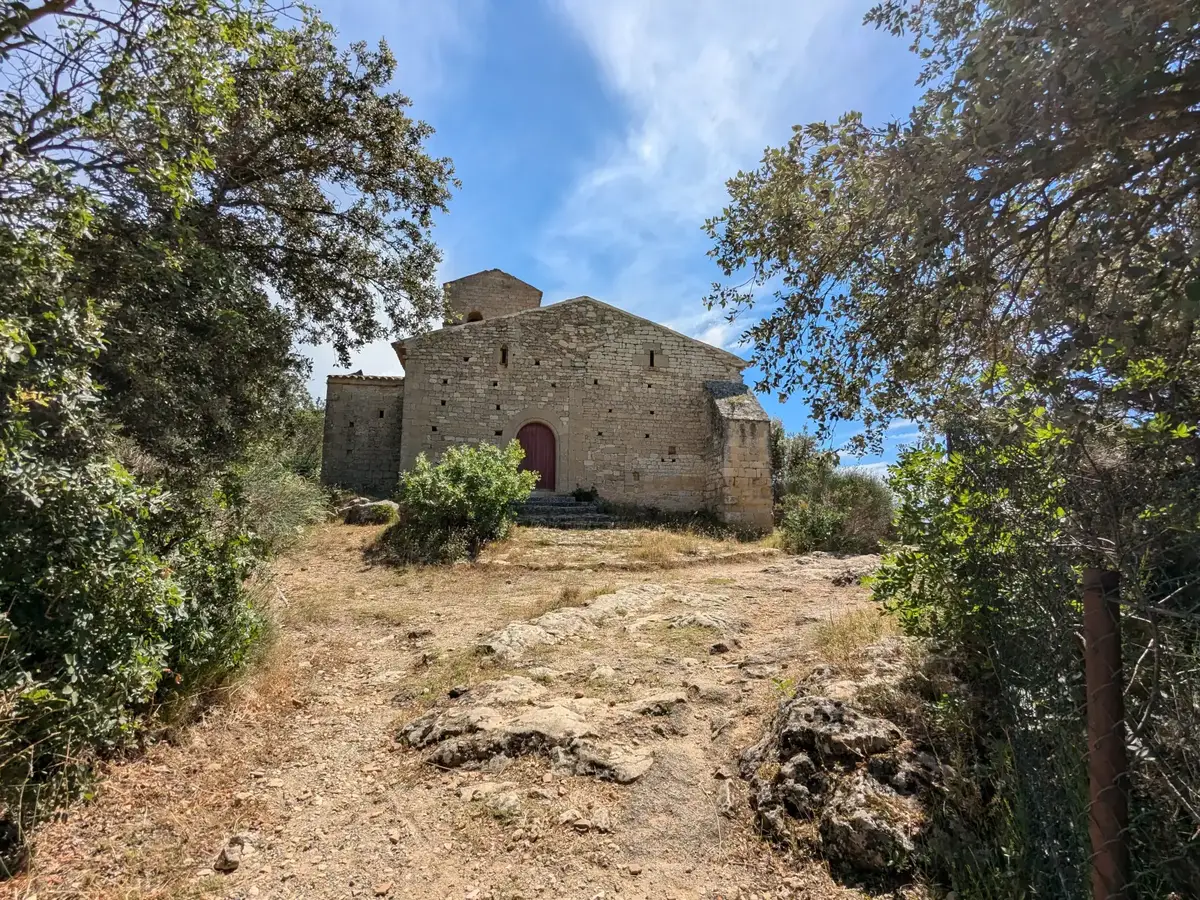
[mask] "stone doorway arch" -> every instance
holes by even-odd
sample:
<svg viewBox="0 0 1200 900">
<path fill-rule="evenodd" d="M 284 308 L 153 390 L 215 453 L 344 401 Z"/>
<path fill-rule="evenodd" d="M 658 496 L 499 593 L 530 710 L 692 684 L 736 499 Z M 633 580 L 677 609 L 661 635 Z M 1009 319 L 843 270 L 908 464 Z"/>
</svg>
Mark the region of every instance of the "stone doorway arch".
<svg viewBox="0 0 1200 900">
<path fill-rule="evenodd" d="M 525 452 L 525 457 L 520 466 L 521 470 L 535 471 L 540 475 L 535 489 L 554 491 L 556 487 L 557 450 L 555 434 L 549 426 L 542 422 L 532 421 L 522 426 L 517 433 L 517 439 Z"/>
</svg>

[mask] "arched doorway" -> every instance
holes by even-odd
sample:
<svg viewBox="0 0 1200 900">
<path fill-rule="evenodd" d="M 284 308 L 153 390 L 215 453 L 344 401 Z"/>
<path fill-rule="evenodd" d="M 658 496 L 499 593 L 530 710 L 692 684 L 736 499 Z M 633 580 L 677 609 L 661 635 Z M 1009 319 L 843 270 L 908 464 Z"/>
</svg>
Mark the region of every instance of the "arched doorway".
<svg viewBox="0 0 1200 900">
<path fill-rule="evenodd" d="M 540 490 L 555 490 L 556 482 L 556 443 L 554 433 L 550 427 L 540 422 L 530 422 L 521 427 L 517 434 L 517 439 L 525 452 L 525 457 L 520 466 L 521 470 L 529 470 L 538 472 L 540 476 L 536 488 Z"/>
</svg>

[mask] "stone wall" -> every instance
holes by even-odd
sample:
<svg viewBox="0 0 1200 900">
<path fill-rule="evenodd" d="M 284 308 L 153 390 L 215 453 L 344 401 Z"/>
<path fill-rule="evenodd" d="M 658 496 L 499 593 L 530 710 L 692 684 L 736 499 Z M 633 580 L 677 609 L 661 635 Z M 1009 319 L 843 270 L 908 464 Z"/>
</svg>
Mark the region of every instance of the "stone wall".
<svg viewBox="0 0 1200 900">
<path fill-rule="evenodd" d="M 486 441 L 507 443 L 527 421 L 543 422 L 554 431 L 557 445 L 557 491 L 595 487 L 604 499 L 677 510 L 698 509 L 716 498 L 712 439 L 715 417 L 705 381 L 740 382 L 741 359 L 589 298 L 577 298 L 521 315 L 459 325 L 400 342 L 406 361 L 406 393 L 400 466 L 407 469 L 421 451 L 435 458 L 449 445 Z M 728 482 L 720 496 L 726 509 L 739 513 L 731 493 L 749 482 L 755 465 L 769 467 L 765 416 L 744 433 L 739 419 L 722 444 L 722 472 L 728 470 Z M 769 524 L 769 471 L 765 483 Z M 756 511 L 747 511 L 748 520 L 760 518 Z"/>
<path fill-rule="evenodd" d="M 473 314 L 485 320 L 508 314 L 539 307 L 542 299 L 542 291 L 498 269 L 492 269 L 449 282 L 443 285 L 445 303 L 447 311 L 447 323 L 467 321 Z"/>
<path fill-rule="evenodd" d="M 711 466 L 706 501 L 724 520 L 751 528 L 766 530 L 772 527 L 773 517 L 769 439 L 770 420 L 747 386 L 740 382 L 709 381 L 703 385 L 710 401 Z"/>
<path fill-rule="evenodd" d="M 350 375 L 346 376 L 330 375 L 327 380 L 322 467 L 322 483 L 343 487 L 369 496 L 386 497 L 394 494 L 400 469 L 401 430 L 403 418 L 405 379 L 400 377 Z"/>
</svg>

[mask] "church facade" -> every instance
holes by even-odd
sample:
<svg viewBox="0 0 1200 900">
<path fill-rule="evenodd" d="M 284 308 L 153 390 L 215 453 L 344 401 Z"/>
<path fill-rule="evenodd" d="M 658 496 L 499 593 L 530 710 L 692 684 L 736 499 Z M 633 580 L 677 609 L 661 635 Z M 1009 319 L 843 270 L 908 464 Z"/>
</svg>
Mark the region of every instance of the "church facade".
<svg viewBox="0 0 1200 900">
<path fill-rule="evenodd" d="M 586 296 L 541 306 L 542 291 L 494 268 L 445 284 L 448 321 L 443 328 L 394 342 L 405 376 L 331 375 L 327 380 L 323 481 L 381 497 L 393 493 L 399 476 L 423 452 L 434 460 L 450 445 L 518 440 L 526 451 L 525 466 L 539 472 L 538 489 L 560 493 L 594 488 L 603 500 L 678 511 L 708 509 L 735 524 L 765 529 L 771 526 L 771 483 L 768 418 L 741 376 L 746 360 Z"/>
</svg>

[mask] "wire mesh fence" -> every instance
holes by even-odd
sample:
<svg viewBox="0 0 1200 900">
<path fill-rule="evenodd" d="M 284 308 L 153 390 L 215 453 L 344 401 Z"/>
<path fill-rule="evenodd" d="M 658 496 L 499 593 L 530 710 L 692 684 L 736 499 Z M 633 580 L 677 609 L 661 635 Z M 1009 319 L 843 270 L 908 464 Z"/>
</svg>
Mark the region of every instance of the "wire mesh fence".
<svg viewBox="0 0 1200 900">
<path fill-rule="evenodd" d="M 971 628 L 988 658 L 997 693 L 995 705 L 1012 774 L 1012 848 L 1020 854 L 1033 896 L 1071 900 L 1125 900 L 1129 898 L 1200 898 L 1200 516 L 1195 466 L 1164 466 L 1162 457 L 1150 463 L 1129 447 L 1099 463 L 1081 442 L 1064 438 L 1051 446 L 1027 443 L 1028 431 L 1000 429 L 953 439 L 961 497 L 977 497 L 969 549 L 993 583 L 975 594 Z"/>
</svg>

